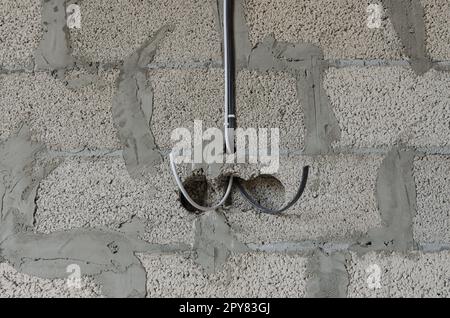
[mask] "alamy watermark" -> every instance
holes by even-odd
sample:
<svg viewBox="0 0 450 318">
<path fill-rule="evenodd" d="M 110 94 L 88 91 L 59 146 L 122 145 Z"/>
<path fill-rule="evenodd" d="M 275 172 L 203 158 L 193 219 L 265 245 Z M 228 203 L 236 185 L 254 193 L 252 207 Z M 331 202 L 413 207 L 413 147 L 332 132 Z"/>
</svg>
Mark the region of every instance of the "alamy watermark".
<svg viewBox="0 0 450 318">
<path fill-rule="evenodd" d="M 75 264 L 71 264 L 67 266 L 66 271 L 69 275 L 66 281 L 67 287 L 70 289 L 81 289 L 82 287 L 81 274 L 81 269 L 79 265 Z"/>
<path fill-rule="evenodd" d="M 279 167 L 279 144 L 280 134 L 278 128 L 246 128 L 228 129 L 228 136 L 221 130 L 217 128 L 209 128 L 203 131 L 203 122 L 200 120 L 194 120 L 193 135 L 188 128 L 177 128 L 172 131 L 171 139 L 175 144 L 172 150 L 176 163 L 187 163 L 198 164 L 205 163 L 210 164 L 217 163 L 221 164 L 226 163 L 230 164 L 237 163 L 241 163 L 260 164 L 262 174 L 272 174 L 277 172 Z M 228 154 L 223 144 L 227 137 L 232 149 Z M 232 143 L 235 139 L 236 143 Z"/>
<path fill-rule="evenodd" d="M 67 27 L 70 29 L 80 29 L 81 27 L 81 10 L 79 5 L 75 4 L 69 4 L 66 9 L 67 23 Z"/>
<path fill-rule="evenodd" d="M 375 264 L 371 264 L 365 270 L 368 275 L 367 279 L 366 281 L 369 289 L 373 290 L 380 289 L 381 287 L 381 269 L 379 265 Z"/>
<path fill-rule="evenodd" d="M 378 29 L 382 27 L 383 7 L 382 5 L 378 4 L 370 4 L 366 9 L 367 15 L 368 13 L 367 23 L 367 27 L 371 29 Z"/>
</svg>

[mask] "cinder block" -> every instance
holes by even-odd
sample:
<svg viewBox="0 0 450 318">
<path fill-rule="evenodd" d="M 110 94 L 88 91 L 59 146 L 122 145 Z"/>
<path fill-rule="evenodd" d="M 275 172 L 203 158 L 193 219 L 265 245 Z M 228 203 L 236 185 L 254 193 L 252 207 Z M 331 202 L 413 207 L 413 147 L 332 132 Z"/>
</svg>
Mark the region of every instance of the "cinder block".
<svg viewBox="0 0 450 318">
<path fill-rule="evenodd" d="M 207 274 L 187 256 L 179 255 L 139 255 L 147 274 L 147 292 L 149 297 L 304 297 L 307 277 L 306 270 L 307 257 L 292 255 L 248 253 L 231 256 L 220 273 L 212 274 Z"/>
<path fill-rule="evenodd" d="M 426 44 L 427 50 L 432 59 L 437 60 L 450 60 L 450 2 L 447 0 L 420 0 L 425 10 L 425 16 L 424 16 L 426 36 Z"/>
<path fill-rule="evenodd" d="M 33 58 L 33 52 L 37 47 L 42 36 L 41 19 L 41 2 L 36 0 L 2 0 L 0 4 L 0 68 L 11 69 L 9 70 L 28 68 L 32 68 Z"/>
<path fill-rule="evenodd" d="M 101 297 L 100 287 L 96 284 L 92 278 L 88 277 L 82 277 L 81 282 L 81 288 L 69 287 L 66 280 L 62 279 L 56 279 L 52 280 L 48 279 L 44 279 L 27 275 L 16 271 L 13 267 L 6 263 L 0 263 L 0 298 L 67 298 L 88 298 Z"/>
<path fill-rule="evenodd" d="M 444 251 L 439 253 L 425 253 L 415 252 L 405 255 L 397 253 L 387 254 L 383 253 L 379 254 L 372 252 L 360 257 L 355 254 L 352 255 L 352 259 L 347 266 L 350 279 L 350 283 L 348 289 L 348 297 L 412 297 L 416 298 L 423 297 L 439 297 L 446 298 L 450 296 L 450 267 L 448 266 L 450 262 L 450 255 L 448 251 Z"/>
<path fill-rule="evenodd" d="M 280 134 L 280 149 L 285 150 L 299 150 L 303 149 L 305 132 L 304 123 L 304 114 L 303 107 L 297 98 L 296 81 L 292 76 L 282 72 L 274 72 L 262 73 L 246 71 L 242 71 L 238 74 L 236 91 L 237 97 L 237 114 L 238 127 L 244 128 L 279 128 Z"/>
<path fill-rule="evenodd" d="M 253 46 L 259 43 L 268 35 L 273 34 L 277 40 L 295 43 L 306 42 L 315 44 L 323 49 L 326 59 L 351 59 L 355 58 L 366 59 L 398 59 L 402 54 L 402 46 L 389 19 L 384 16 L 380 28 L 369 28 L 367 24 L 369 16 L 366 10 L 370 4 L 380 4 L 380 1 L 343 0 L 304 0 L 300 1 L 282 0 L 275 1 L 265 0 L 244 0 L 245 13 L 249 29 L 250 40 Z"/>
<path fill-rule="evenodd" d="M 162 163 L 146 180 L 135 180 L 130 177 L 121 157 L 104 157 L 102 158 L 68 158 L 46 178 L 40 184 L 38 192 L 37 207 L 35 218 L 36 231 L 46 233 L 66 230 L 76 228 L 107 228 L 115 230 L 119 229 L 121 224 L 128 222 L 135 216 L 145 222 L 145 233 L 141 233 L 141 238 L 153 243 L 189 243 L 193 241 L 193 223 L 195 215 L 185 210 L 180 203 L 177 189 L 169 169 L 167 162 Z"/>
<path fill-rule="evenodd" d="M 102 71 L 99 76 L 80 71 L 72 71 L 67 74 L 65 79 L 57 79 L 46 73 L 17 73 L 0 75 L 0 109 L 3 114 L 0 119 L 0 138 L 5 139 L 15 132 L 22 123 L 28 124 L 35 139 L 44 143 L 51 149 L 70 151 L 84 149 L 118 149 L 120 146 L 113 123 L 111 111 L 112 101 L 115 91 L 115 81 L 118 75 L 118 71 Z"/>
<path fill-rule="evenodd" d="M 293 198 L 300 184 L 302 169 L 305 165 L 310 165 L 310 173 L 305 191 L 299 201 L 290 209 L 279 215 L 270 215 L 257 212 L 237 194 L 233 195 L 234 204 L 235 208 L 225 213 L 229 223 L 241 242 L 259 244 L 279 242 L 292 242 L 313 240 L 340 241 L 352 240 L 372 228 L 380 227 L 381 221 L 377 207 L 375 193 L 377 172 L 382 160 L 379 156 L 365 156 L 337 155 L 322 157 L 308 157 L 300 156 L 280 158 L 280 167 L 278 173 L 273 175 L 276 179 L 256 179 L 247 187 L 262 204 L 273 208 L 282 206 Z"/>
<path fill-rule="evenodd" d="M 172 148 L 171 134 L 174 129 L 182 127 L 187 128 L 192 132 L 194 120 L 203 120 L 203 130 L 213 127 L 223 129 L 223 70 L 153 70 L 149 73 L 154 92 L 152 123 L 152 130 L 155 136 L 156 144 L 163 149 Z M 280 136 L 280 149 L 298 150 L 303 148 L 304 139 L 303 109 L 297 100 L 296 83 L 295 79 L 286 73 L 278 72 L 259 73 L 247 71 L 242 71 L 238 74 L 236 91 L 237 97 L 237 115 L 238 127 L 245 128 L 279 128 Z"/>
<path fill-rule="evenodd" d="M 450 127 L 448 123 L 450 116 L 450 73 L 432 70 L 421 76 L 416 76 L 410 68 L 396 67 L 371 67 L 363 68 L 352 67 L 341 69 L 332 68 L 326 73 L 324 84 L 334 112 L 338 120 L 341 131 L 341 140 L 333 145 L 337 147 L 350 148 L 376 148 L 380 147 L 389 148 L 394 145 L 401 144 L 425 148 L 444 147 L 450 145 Z"/>
<path fill-rule="evenodd" d="M 417 211 L 414 220 L 414 238 L 416 242 L 423 243 L 450 243 L 450 203 L 448 194 L 450 193 L 450 158 L 446 156 L 424 156 L 422 157 L 417 157 L 414 163 L 414 176 L 416 185 L 417 197 Z"/>
<path fill-rule="evenodd" d="M 166 62 L 185 63 L 190 62 L 216 60 L 220 59 L 220 41 L 214 19 L 213 10 L 209 0 L 194 1 L 162 0 L 114 0 L 84 0 L 80 3 L 82 19 L 81 29 L 71 29 L 70 34 L 74 56 L 84 60 L 98 62 L 117 62 L 123 60 L 138 48 L 160 28 L 167 25 L 172 25 L 176 28 L 163 42 L 155 58 L 155 62 Z"/>
<path fill-rule="evenodd" d="M 223 128 L 223 71 L 217 69 L 208 70 L 204 70 L 152 70 L 149 72 L 150 80 L 153 90 L 153 110 L 151 124 L 151 128 L 154 135 L 156 144 L 162 149 L 171 149 L 174 144 L 171 140 L 171 135 L 174 129 L 179 128 L 187 128 L 193 133 L 194 120 L 202 120 L 203 129 L 214 127 L 221 129 Z"/>
</svg>

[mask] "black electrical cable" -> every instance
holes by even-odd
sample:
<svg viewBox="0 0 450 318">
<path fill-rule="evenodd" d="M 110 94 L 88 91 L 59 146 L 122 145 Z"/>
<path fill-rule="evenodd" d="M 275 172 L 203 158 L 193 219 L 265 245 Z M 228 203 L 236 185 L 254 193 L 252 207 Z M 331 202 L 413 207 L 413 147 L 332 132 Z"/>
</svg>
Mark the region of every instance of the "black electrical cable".
<svg viewBox="0 0 450 318">
<path fill-rule="evenodd" d="M 234 1 L 231 0 L 224 3 L 225 4 L 223 17 L 228 20 L 224 23 L 226 30 L 224 30 L 224 54 L 226 55 L 225 59 L 227 62 L 225 66 L 225 78 L 227 82 L 227 93 L 227 113 L 228 114 L 227 123 L 228 128 L 234 129 L 236 127 L 235 108 L 235 85 L 234 87 L 235 76 L 234 46 L 233 27 L 233 5 Z"/>
<path fill-rule="evenodd" d="M 247 200 L 253 206 L 262 212 L 269 214 L 277 214 L 281 213 L 285 211 L 294 205 L 300 198 L 303 193 L 306 186 L 309 170 L 309 166 L 305 166 L 303 169 L 302 178 L 301 182 L 296 194 L 292 200 L 288 204 L 283 207 L 279 209 L 272 209 L 264 207 L 252 197 L 242 184 L 240 179 L 235 180 L 238 188 L 240 192 Z"/>
<path fill-rule="evenodd" d="M 235 85 L 235 64 L 233 38 L 233 1 L 226 1 L 225 3 L 223 16 L 225 20 L 224 40 L 225 58 L 226 62 L 224 66 L 225 70 L 227 103 L 227 112 L 226 125 L 225 129 L 229 128 L 233 129 L 236 128 Z M 302 178 L 298 191 L 292 200 L 285 206 L 279 209 L 272 209 L 264 207 L 257 202 L 249 193 L 242 184 L 240 179 L 235 180 L 238 188 L 240 192 L 252 206 L 264 213 L 273 214 L 277 214 L 285 211 L 294 205 L 299 199 L 303 193 L 308 179 L 309 166 L 305 166 L 303 169 Z"/>
</svg>

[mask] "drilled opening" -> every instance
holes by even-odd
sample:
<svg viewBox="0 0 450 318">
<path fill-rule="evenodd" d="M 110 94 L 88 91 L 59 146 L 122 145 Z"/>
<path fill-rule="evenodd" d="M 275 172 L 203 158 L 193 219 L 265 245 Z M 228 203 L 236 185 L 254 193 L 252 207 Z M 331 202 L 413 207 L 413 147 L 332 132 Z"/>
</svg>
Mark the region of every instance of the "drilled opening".
<svg viewBox="0 0 450 318">
<path fill-rule="evenodd" d="M 205 206 L 212 206 L 216 204 L 222 199 L 228 185 L 229 176 L 221 176 L 212 180 L 208 180 L 204 175 L 200 175 L 196 174 L 187 178 L 183 185 L 189 195 L 198 205 Z M 181 204 L 187 211 L 195 213 L 202 212 L 196 208 L 191 205 L 181 191 L 179 191 L 179 196 Z M 226 206 L 231 204 L 228 197 L 224 204 Z"/>
<path fill-rule="evenodd" d="M 282 208 L 285 202 L 285 188 L 281 182 L 277 178 L 270 175 L 261 175 L 253 179 L 247 181 L 243 181 L 243 185 L 255 200 L 261 205 L 270 209 L 277 209 Z"/>
<path fill-rule="evenodd" d="M 204 206 L 207 200 L 208 184 L 205 175 L 201 175 L 199 176 L 192 176 L 186 179 L 183 185 L 190 197 L 198 204 Z M 190 204 L 181 191 L 179 192 L 181 205 L 189 212 L 199 212 L 199 210 Z"/>
</svg>

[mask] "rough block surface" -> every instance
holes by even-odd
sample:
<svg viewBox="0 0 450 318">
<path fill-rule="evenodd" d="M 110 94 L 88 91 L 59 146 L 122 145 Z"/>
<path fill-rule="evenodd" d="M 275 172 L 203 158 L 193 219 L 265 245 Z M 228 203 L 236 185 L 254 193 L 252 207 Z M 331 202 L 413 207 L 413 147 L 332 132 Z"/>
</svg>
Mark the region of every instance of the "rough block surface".
<svg viewBox="0 0 450 318">
<path fill-rule="evenodd" d="M 425 19 L 426 41 L 427 50 L 433 60 L 449 60 L 450 58 L 450 35 L 450 2 L 447 0 L 421 0 L 422 5 L 424 6 L 425 12 L 424 21 Z"/>
<path fill-rule="evenodd" d="M 263 254 L 257 253 L 246 253 L 232 256 L 221 272 L 214 274 L 207 274 L 188 257 L 181 255 L 140 255 L 141 260 L 147 272 L 147 287 L 148 297 L 302 297 L 305 293 L 307 276 L 306 271 L 307 258 L 296 255 Z"/>
<path fill-rule="evenodd" d="M 450 159 L 446 156 L 424 156 L 415 158 L 414 166 L 414 176 L 416 184 L 417 198 L 417 211 L 414 220 L 414 240 L 420 243 L 433 243 L 437 244 L 450 242 L 450 203 L 448 199 L 448 194 L 450 190 L 449 174 L 450 172 Z"/>
<path fill-rule="evenodd" d="M 7 263 L 0 263 L 0 298 L 84 298 L 101 297 L 100 287 L 89 277 L 82 278 L 81 285 L 81 289 L 68 286 L 66 280 L 62 279 L 57 279 L 53 280 L 40 278 L 31 276 L 18 272 Z"/>
<path fill-rule="evenodd" d="M 33 59 L 33 52 L 37 47 L 42 36 L 41 19 L 41 2 L 36 0 L 2 0 L 0 4 L 0 67 L 8 69 L 22 69 L 32 67 Z"/>
<path fill-rule="evenodd" d="M 372 252 L 361 257 L 354 255 L 347 267 L 349 272 L 350 282 L 348 289 L 348 297 L 355 297 L 440 297 L 445 298 L 450 296 L 450 286 L 449 282 L 450 272 L 449 262 L 450 258 L 448 251 L 437 253 L 425 253 L 415 252 L 405 255 L 396 253 L 388 254 L 379 254 Z M 380 280 L 379 288 L 370 288 L 375 286 L 373 279 L 379 273 Z"/>
<path fill-rule="evenodd" d="M 170 149 L 173 145 L 170 137 L 173 130 L 177 128 L 188 128 L 192 133 L 194 120 L 202 120 L 204 130 L 212 127 L 223 129 L 223 70 L 159 70 L 150 72 L 150 80 L 154 89 L 152 126 L 152 130 L 155 136 L 156 144 L 163 149 Z M 237 106 L 238 128 L 279 128 L 280 134 L 280 149 L 298 150 L 302 149 L 304 140 L 303 109 L 297 100 L 296 83 L 295 79 L 284 73 L 277 72 L 262 73 L 243 71 L 238 74 L 237 81 Z"/>
<path fill-rule="evenodd" d="M 307 165 L 311 166 L 308 184 L 302 197 L 292 208 L 281 215 L 270 215 L 257 212 L 247 203 L 242 200 L 238 194 L 234 195 L 237 208 L 226 213 L 231 225 L 239 239 L 246 243 L 283 242 L 289 242 L 305 240 L 325 239 L 329 241 L 343 239 L 357 236 L 379 226 L 381 221 L 375 198 L 375 189 L 377 172 L 383 158 L 377 156 L 369 157 L 339 155 L 341 156 L 312 158 L 299 156 L 287 158 L 281 157 L 279 172 L 273 176 L 279 181 L 259 181 L 255 188 L 260 190 L 259 198 L 263 204 L 273 207 L 279 207 L 291 200 L 298 188 L 301 178 L 303 166 Z"/>
<path fill-rule="evenodd" d="M 327 59 L 375 59 L 379 58 L 396 59 L 402 55 L 401 44 L 389 19 L 383 19 L 381 28 L 372 29 L 367 26 L 368 14 L 366 10 L 370 4 L 379 3 L 379 1 L 342 0 L 309 0 L 301 1 L 281 0 L 277 1 L 263 0 L 245 0 L 245 12 L 249 29 L 251 43 L 255 45 L 272 33 L 277 40 L 294 43 L 307 42 L 315 44 L 322 48 Z"/>
<path fill-rule="evenodd" d="M 74 29 L 70 30 L 71 44 L 74 56 L 83 60 L 97 62 L 117 62 L 123 60 L 154 35 L 157 30 L 166 25 L 174 26 L 174 31 L 168 35 L 159 49 L 155 61 L 181 63 L 215 60 L 220 59 L 220 41 L 214 19 L 212 7 L 208 0 L 197 1 L 193 0 L 184 1 L 172 0 L 99 0 L 85 0 L 81 3 L 82 25 L 81 29 Z"/>
<path fill-rule="evenodd" d="M 76 228 L 107 228 L 115 230 L 119 229 L 121 224 L 128 222 L 135 216 L 146 222 L 146 229 L 141 238 L 154 243 L 191 242 L 194 234 L 192 229 L 195 216 L 181 207 L 175 184 L 165 161 L 147 180 L 135 180 L 130 177 L 121 158 L 111 157 L 86 159 L 79 158 L 67 159 L 46 178 L 41 183 L 38 192 L 36 219 L 36 231 L 48 233 Z"/>
<path fill-rule="evenodd" d="M 331 68 L 327 73 L 324 82 L 334 112 L 338 120 L 341 131 L 341 140 L 335 144 L 336 147 L 353 148 L 377 148 L 390 147 L 401 144 L 427 148 L 449 146 L 450 127 L 448 123 L 450 118 L 450 73 L 431 70 L 422 76 L 416 76 L 411 69 L 402 67 L 370 67 L 364 68 L 350 67 L 342 69 Z"/>
<path fill-rule="evenodd" d="M 98 75 L 90 74 L 84 71 L 70 71 L 64 79 L 57 79 L 46 73 L 17 73 L 0 75 L 0 107 L 2 114 L 0 121 L 0 138 L 5 139 L 12 135 L 23 124 L 27 124 L 31 129 L 35 139 L 44 143 L 52 150 L 62 150 L 69 151 L 85 149 L 116 149 L 120 147 L 113 124 L 111 111 L 112 101 L 115 91 L 115 81 L 117 77 L 117 71 L 103 71 Z"/>
</svg>

